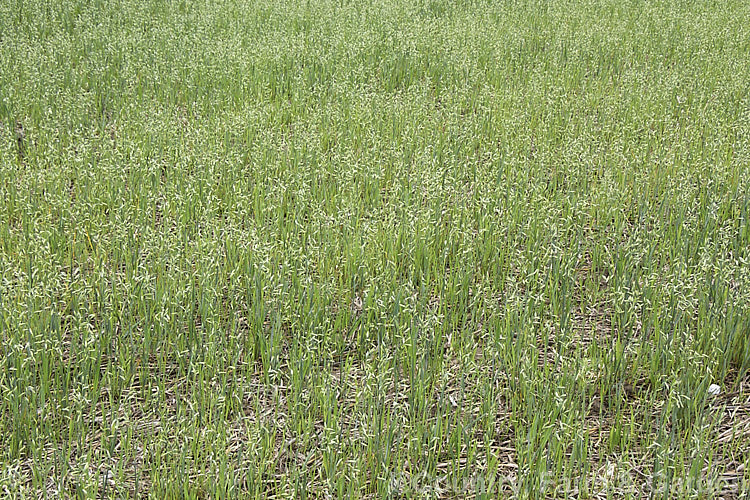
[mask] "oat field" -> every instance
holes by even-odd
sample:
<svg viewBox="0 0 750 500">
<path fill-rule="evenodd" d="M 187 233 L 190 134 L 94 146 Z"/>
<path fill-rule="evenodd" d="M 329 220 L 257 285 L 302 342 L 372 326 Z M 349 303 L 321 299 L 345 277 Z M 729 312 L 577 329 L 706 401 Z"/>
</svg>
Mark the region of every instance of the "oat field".
<svg viewBox="0 0 750 500">
<path fill-rule="evenodd" d="M 242 499 L 749 498 L 750 468 L 750 3 L 744 0 L 0 0 L 0 499 Z"/>
</svg>

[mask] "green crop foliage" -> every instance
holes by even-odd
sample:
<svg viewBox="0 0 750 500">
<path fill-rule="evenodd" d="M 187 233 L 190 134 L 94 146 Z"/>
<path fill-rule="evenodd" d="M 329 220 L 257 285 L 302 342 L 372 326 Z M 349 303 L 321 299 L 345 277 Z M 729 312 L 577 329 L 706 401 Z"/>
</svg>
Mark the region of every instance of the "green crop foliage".
<svg viewBox="0 0 750 500">
<path fill-rule="evenodd" d="M 305 0 L 59 0 L 2 0 L 0 15 L 0 496 L 11 498 L 300 498 L 747 498 L 750 478 L 750 2 L 739 0 Z"/>
</svg>

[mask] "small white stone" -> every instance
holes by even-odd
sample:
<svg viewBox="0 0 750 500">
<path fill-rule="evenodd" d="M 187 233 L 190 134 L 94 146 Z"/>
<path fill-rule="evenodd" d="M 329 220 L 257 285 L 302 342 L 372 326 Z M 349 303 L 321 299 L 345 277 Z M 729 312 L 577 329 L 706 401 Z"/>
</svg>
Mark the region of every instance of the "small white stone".
<svg viewBox="0 0 750 500">
<path fill-rule="evenodd" d="M 721 391 L 721 389 L 719 385 L 715 384 L 711 384 L 708 389 L 708 393 L 713 396 L 719 395 Z"/>
</svg>

